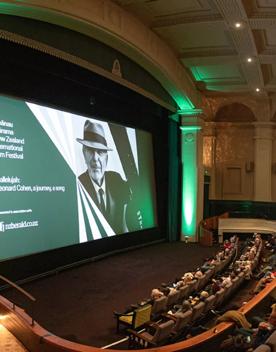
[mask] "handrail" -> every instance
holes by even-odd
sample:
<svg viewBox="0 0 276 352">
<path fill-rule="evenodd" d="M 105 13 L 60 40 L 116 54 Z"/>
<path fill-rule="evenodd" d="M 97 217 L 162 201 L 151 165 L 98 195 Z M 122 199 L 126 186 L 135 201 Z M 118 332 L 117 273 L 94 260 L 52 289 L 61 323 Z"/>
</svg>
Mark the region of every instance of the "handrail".
<svg viewBox="0 0 276 352">
<path fill-rule="evenodd" d="M 37 300 L 30 294 L 22 288 L 16 284 L 5 277 L 1 275 L 0 274 L 0 279 L 5 282 L 9 284 L 11 286 L 17 290 L 21 293 L 31 301 L 32 301 L 32 304 Z M 33 326 L 34 324 L 33 313 L 32 316 L 31 325 Z M 15 304 L 16 303 L 12 302 L 12 309 L 15 310 Z M 33 305 L 32 306 L 32 314 L 33 312 Z"/>
</svg>

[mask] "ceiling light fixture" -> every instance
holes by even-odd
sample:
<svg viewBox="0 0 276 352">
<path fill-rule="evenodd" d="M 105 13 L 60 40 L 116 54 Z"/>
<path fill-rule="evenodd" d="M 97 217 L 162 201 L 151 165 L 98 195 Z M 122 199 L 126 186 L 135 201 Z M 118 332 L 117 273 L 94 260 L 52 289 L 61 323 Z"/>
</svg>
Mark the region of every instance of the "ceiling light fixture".
<svg viewBox="0 0 276 352">
<path fill-rule="evenodd" d="M 252 58 L 250 57 L 248 57 L 247 60 L 247 62 L 250 62 L 248 63 L 252 62 Z"/>
<path fill-rule="evenodd" d="M 241 27 L 241 23 L 240 22 L 236 22 L 235 25 L 236 28 L 240 28 Z"/>
</svg>

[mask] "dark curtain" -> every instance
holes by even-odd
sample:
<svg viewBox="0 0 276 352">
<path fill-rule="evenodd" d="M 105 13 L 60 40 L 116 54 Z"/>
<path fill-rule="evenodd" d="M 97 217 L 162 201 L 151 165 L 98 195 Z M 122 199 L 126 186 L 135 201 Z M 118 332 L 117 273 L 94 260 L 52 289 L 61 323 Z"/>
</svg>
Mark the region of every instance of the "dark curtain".
<svg viewBox="0 0 276 352">
<path fill-rule="evenodd" d="M 180 153 L 179 149 L 180 149 L 179 135 L 180 135 L 178 122 L 177 122 L 169 118 L 168 134 L 169 132 L 169 163 L 168 196 L 168 238 L 169 242 L 177 241 L 179 238 L 179 233 L 180 225 L 179 227 L 180 211 L 180 176 L 180 162 L 179 157 Z"/>
</svg>

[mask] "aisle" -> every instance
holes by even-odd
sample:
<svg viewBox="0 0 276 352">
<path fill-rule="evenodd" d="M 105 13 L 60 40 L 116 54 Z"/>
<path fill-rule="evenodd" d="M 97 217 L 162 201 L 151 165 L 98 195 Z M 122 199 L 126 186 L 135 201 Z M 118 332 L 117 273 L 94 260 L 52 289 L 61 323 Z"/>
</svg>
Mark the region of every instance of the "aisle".
<svg viewBox="0 0 276 352">
<path fill-rule="evenodd" d="M 7 330 L 4 326 L 0 324 L 0 351 L 3 352 L 27 352 L 27 351 L 21 343 Z"/>
</svg>

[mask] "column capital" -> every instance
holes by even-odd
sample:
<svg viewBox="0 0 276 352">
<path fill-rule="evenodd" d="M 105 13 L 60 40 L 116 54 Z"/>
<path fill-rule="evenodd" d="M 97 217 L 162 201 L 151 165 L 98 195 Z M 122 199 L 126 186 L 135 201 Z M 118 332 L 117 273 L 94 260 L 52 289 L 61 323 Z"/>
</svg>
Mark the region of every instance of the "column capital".
<svg viewBox="0 0 276 352">
<path fill-rule="evenodd" d="M 178 115 L 182 116 L 180 117 L 189 116 L 199 116 L 203 114 L 203 110 L 201 109 L 181 109 L 177 110 Z"/>
<path fill-rule="evenodd" d="M 181 124 L 180 128 L 183 134 L 188 132 L 193 133 L 202 130 L 202 129 L 204 126 L 204 120 L 196 116 L 183 116 L 181 119 Z"/>
<path fill-rule="evenodd" d="M 276 126 L 276 123 L 272 122 L 254 122 L 253 124 L 255 128 L 255 132 L 254 139 L 268 139 L 272 140 L 273 138 L 273 130 Z"/>
</svg>

